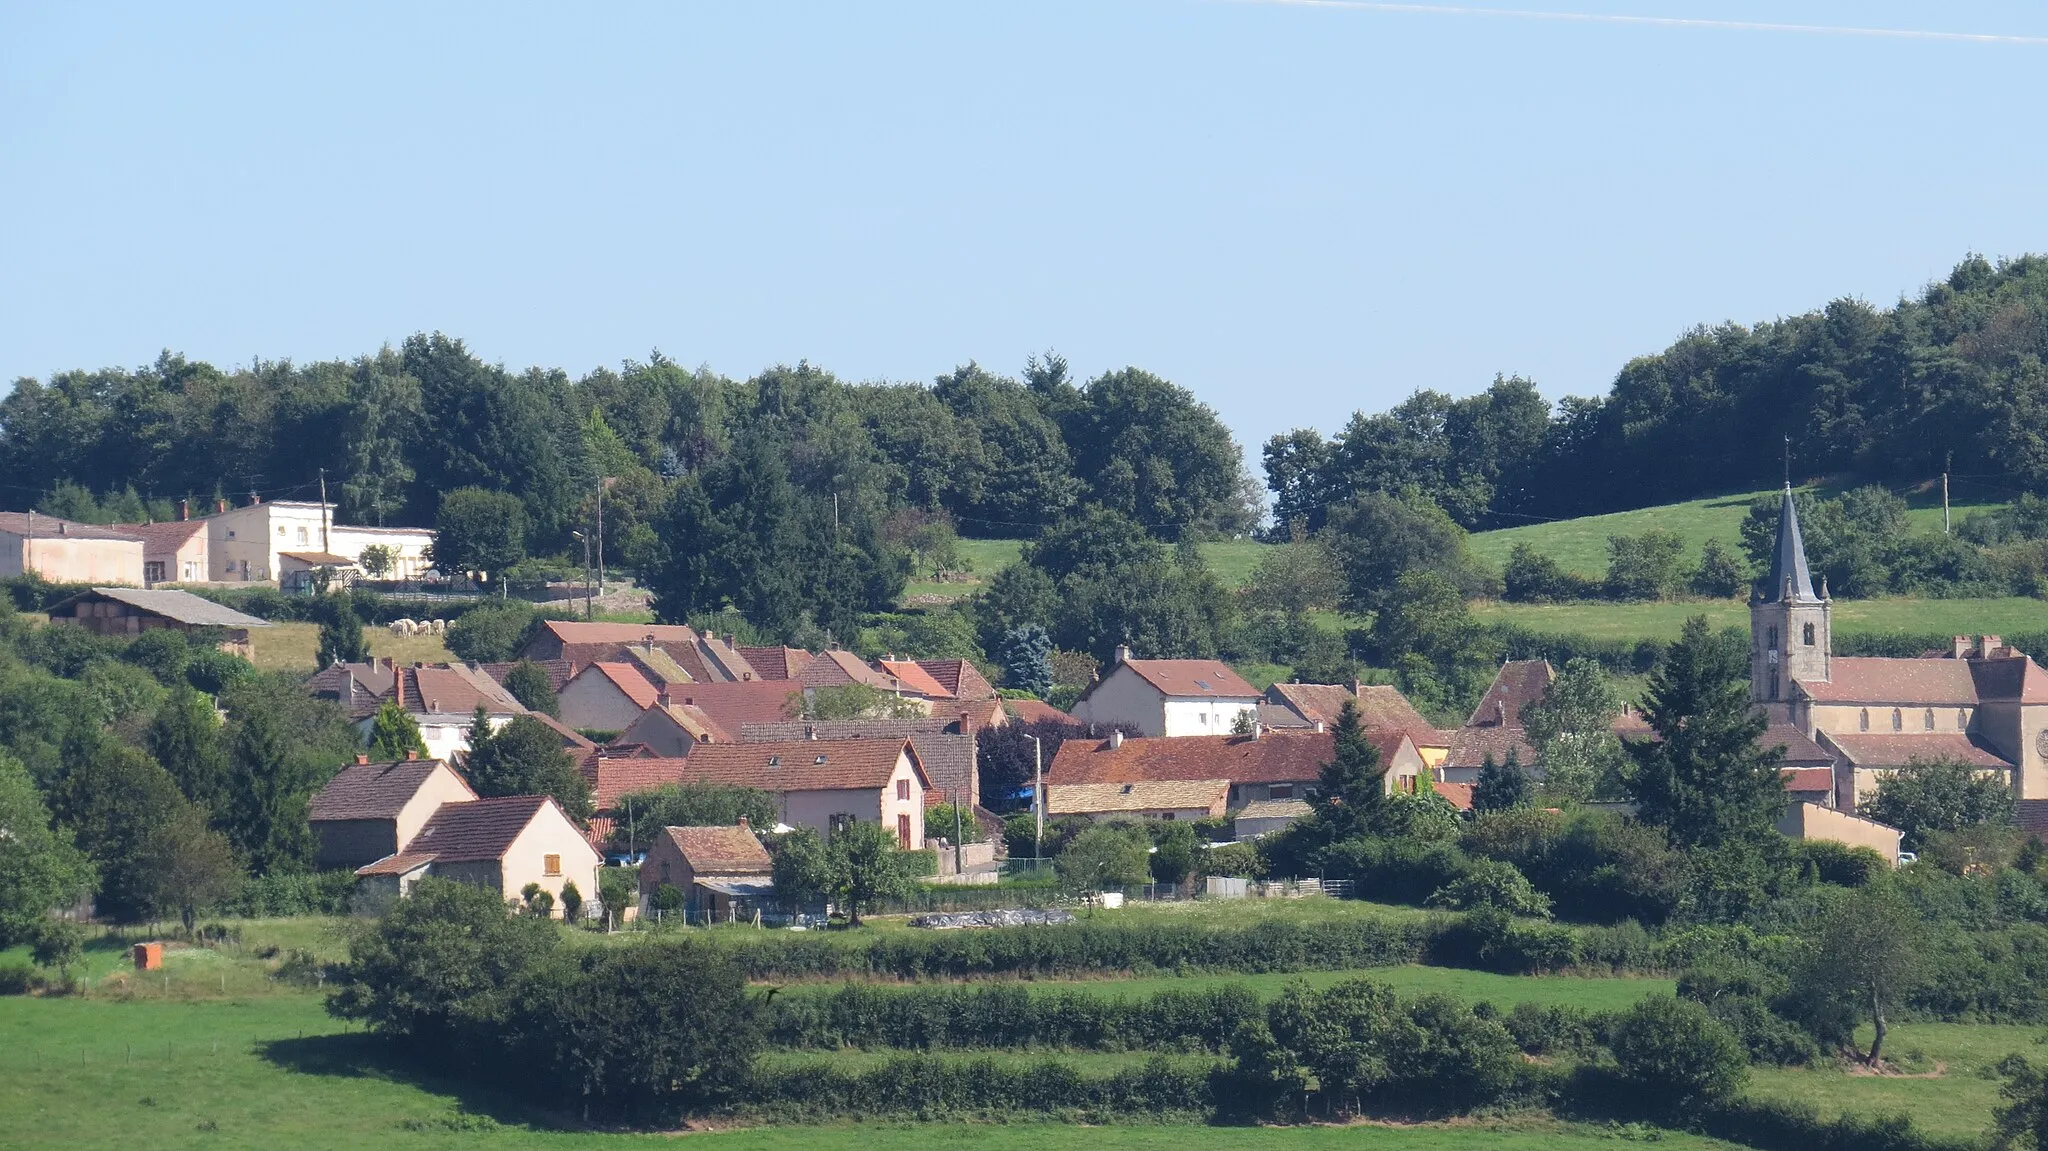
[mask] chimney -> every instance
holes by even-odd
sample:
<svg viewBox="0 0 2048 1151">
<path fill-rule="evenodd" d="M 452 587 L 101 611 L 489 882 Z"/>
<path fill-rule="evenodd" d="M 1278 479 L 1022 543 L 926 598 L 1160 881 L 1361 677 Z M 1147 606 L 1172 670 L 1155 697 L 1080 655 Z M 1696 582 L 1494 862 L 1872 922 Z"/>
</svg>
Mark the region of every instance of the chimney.
<svg viewBox="0 0 2048 1151">
<path fill-rule="evenodd" d="M 407 761 L 416 761 L 418 758 L 418 753 L 416 749 L 408 749 L 405 757 Z"/>
<path fill-rule="evenodd" d="M 1952 636 L 1952 648 L 1951 657 L 1957 659 L 1965 659 L 1969 657 L 1971 644 L 1970 637 L 1962 635 Z"/>
<path fill-rule="evenodd" d="M 440 713 L 440 702 L 437 698 L 429 701 L 428 711 L 431 713 Z"/>
<path fill-rule="evenodd" d="M 223 514 L 229 510 L 229 501 L 224 498 L 217 498 L 215 501 L 215 514 Z"/>
<path fill-rule="evenodd" d="M 1314 733 L 1321 734 L 1325 732 L 1325 725 L 1323 721 L 1317 720 L 1314 725 Z"/>
<path fill-rule="evenodd" d="M 189 499 L 181 499 L 179 502 L 179 511 L 178 518 L 181 522 L 190 520 L 190 503 Z"/>
<path fill-rule="evenodd" d="M 359 765 L 364 765 L 369 763 L 369 757 L 365 754 L 357 754 L 355 757 L 355 763 Z"/>
<path fill-rule="evenodd" d="M 971 711 L 963 710 L 959 714 L 960 735 L 974 735 L 974 730 Z"/>
<path fill-rule="evenodd" d="M 1114 649 L 1113 665 L 1127 663 L 1131 658 L 1131 650 L 1128 645 L 1120 644 Z"/>
<path fill-rule="evenodd" d="M 1120 748 L 1124 741 L 1124 735 L 1121 729 L 1113 729 L 1109 736 L 1108 743 L 1109 748 L 1113 750 Z"/>
<path fill-rule="evenodd" d="M 1351 694 L 1355 697 L 1362 697 L 1362 682 L 1355 677 L 1351 680 L 1350 687 Z"/>
<path fill-rule="evenodd" d="M 1506 713 L 1504 700 L 1496 700 L 1495 717 L 1495 726 L 1506 726 Z"/>
<path fill-rule="evenodd" d="M 1250 738 L 1254 740 L 1258 740 L 1262 737 L 1265 727 L 1263 723 L 1255 719 L 1252 723 L 1251 728 Z"/>
<path fill-rule="evenodd" d="M 647 651 L 651 653 L 655 646 L 656 638 L 653 633 L 647 633 L 644 638 L 644 645 Z"/>
<path fill-rule="evenodd" d="M 249 493 L 249 506 L 253 507 L 261 504 L 261 497 L 253 488 Z"/>
<path fill-rule="evenodd" d="M 58 535 L 68 535 L 68 524 L 65 520 L 57 519 Z"/>
<path fill-rule="evenodd" d="M 394 681 L 394 692 L 393 703 L 402 710 L 406 708 L 405 693 L 405 673 L 403 669 L 397 668 L 394 663 L 392 668 Z"/>
<path fill-rule="evenodd" d="M 737 825 L 738 829 L 744 832 L 750 832 L 750 822 L 748 816 L 742 815 L 738 817 Z"/>
<path fill-rule="evenodd" d="M 1986 659 L 1997 658 L 2003 646 L 2002 637 L 1995 635 L 1984 635 L 1979 638 L 1980 650 L 1980 657 Z"/>
</svg>

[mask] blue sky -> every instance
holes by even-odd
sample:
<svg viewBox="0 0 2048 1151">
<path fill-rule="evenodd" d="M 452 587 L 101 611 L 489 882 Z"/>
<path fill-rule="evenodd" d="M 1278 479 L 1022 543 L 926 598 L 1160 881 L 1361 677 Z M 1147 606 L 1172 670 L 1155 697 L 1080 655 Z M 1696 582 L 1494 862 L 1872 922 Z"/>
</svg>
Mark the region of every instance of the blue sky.
<svg viewBox="0 0 2048 1151">
<path fill-rule="evenodd" d="M 581 371 L 653 350 L 736 376 L 804 357 L 849 379 L 925 380 L 971 358 L 1007 373 L 1050 346 L 1084 375 L 1136 363 L 1182 383 L 1219 410 L 1248 449 L 1294 425 L 1334 431 L 1355 408 L 1382 409 L 1419 386 L 1469 394 L 1503 371 L 1527 374 L 1549 395 L 1601 392 L 1628 356 L 1656 350 L 1693 323 L 1768 319 L 1848 294 L 1884 304 L 1942 274 L 1965 252 L 2048 251 L 2048 152 L 2039 142 L 2048 46 L 1203 0 L 1097 0 L 1091 3 L 512 5 L 0 5 L 0 379 L 147 360 L 166 347 L 221 364 L 357 355 L 421 329 L 461 335 L 485 358 Z M 2048 4 L 1526 0 L 1516 9 L 2048 36 Z"/>
</svg>

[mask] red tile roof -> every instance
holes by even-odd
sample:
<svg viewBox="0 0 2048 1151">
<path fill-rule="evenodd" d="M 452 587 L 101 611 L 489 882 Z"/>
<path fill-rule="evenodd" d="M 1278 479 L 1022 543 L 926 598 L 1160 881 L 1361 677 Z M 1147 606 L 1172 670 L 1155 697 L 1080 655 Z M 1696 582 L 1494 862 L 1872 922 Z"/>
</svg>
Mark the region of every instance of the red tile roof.
<svg viewBox="0 0 2048 1151">
<path fill-rule="evenodd" d="M 1467 727 L 1492 726 L 1521 726 L 1521 710 L 1529 704 L 1543 699 L 1555 674 L 1546 659 L 1505 662 L 1467 721 Z"/>
<path fill-rule="evenodd" d="M 1001 708 L 1023 723 L 1030 723 L 1050 721 L 1067 724 L 1078 724 L 1072 716 L 1042 701 L 1033 699 L 1005 699 L 1001 701 Z"/>
<path fill-rule="evenodd" d="M 788 680 L 757 680 L 737 683 L 703 683 L 674 686 L 668 693 L 670 702 L 683 704 L 700 709 L 722 732 L 735 733 L 746 723 L 781 721 L 789 718 L 792 696 L 800 698 L 801 688 Z"/>
<path fill-rule="evenodd" d="M 1808 737 L 1795 724 L 1776 722 L 1771 724 L 1757 741 L 1759 747 L 1769 748 L 1782 746 L 1784 750 L 1784 763 L 1789 768 L 1825 768 L 1832 772 L 1833 756 Z"/>
<path fill-rule="evenodd" d="M 1790 793 L 1832 793 L 1834 786 L 1834 774 L 1831 768 L 1814 767 L 1788 768 L 1782 772 L 1786 791 Z"/>
<path fill-rule="evenodd" d="M 435 862 L 456 862 L 501 860 L 510 846 L 545 808 L 554 807 L 554 800 L 545 796 L 521 796 L 473 800 L 465 803 L 443 805 L 412 840 L 403 854 L 429 857 Z M 556 807 L 557 816 L 567 820 Z"/>
<path fill-rule="evenodd" d="M 594 755 L 585 758 L 580 767 L 592 790 L 594 811 L 615 812 L 624 796 L 693 781 L 696 777 L 689 774 L 689 759 L 630 755 Z"/>
<path fill-rule="evenodd" d="M 607 680 L 643 711 L 656 703 L 660 693 L 635 664 L 600 661 L 593 664 L 579 675 L 597 675 Z"/>
<path fill-rule="evenodd" d="M 733 826 L 707 826 L 675 827 L 663 828 L 663 833 L 676 848 L 696 876 L 766 875 L 772 871 L 772 860 L 758 839 L 750 829 Z"/>
<path fill-rule="evenodd" d="M 784 680 L 796 678 L 815 657 L 807 650 L 785 647 L 742 647 L 735 649 L 755 670 L 759 679 Z"/>
<path fill-rule="evenodd" d="M 1328 733 L 1277 731 L 1258 736 L 1200 736 L 1169 738 L 1125 738 L 1117 748 L 1108 740 L 1068 739 L 1045 772 L 1048 784 L 1117 783 L 1145 781 L 1227 779 L 1234 783 L 1315 781 L 1333 752 L 1333 736 Z M 1383 763 L 1391 757 L 1391 749 L 1381 748 Z"/>
<path fill-rule="evenodd" d="M 546 673 L 551 690 L 559 692 L 578 670 L 578 666 L 565 659 L 542 659 L 540 660 L 482 663 L 476 665 L 480 670 L 502 685 L 508 674 L 522 662 L 531 662 Z"/>
<path fill-rule="evenodd" d="M 464 664 L 441 664 L 399 668 L 398 673 L 403 696 L 402 702 L 409 712 L 468 716 L 481 703 L 491 715 L 524 715 L 528 711 L 499 684 L 481 671 Z"/>
<path fill-rule="evenodd" d="M 657 644 L 695 642 L 699 633 L 685 625 L 673 625 L 580 621 L 546 620 L 541 623 L 545 632 L 564 644 L 605 643 L 642 643 L 651 635 Z"/>
<path fill-rule="evenodd" d="M 679 762 L 685 781 L 699 780 L 777 791 L 880 789 L 890 781 L 900 757 L 907 753 L 924 788 L 931 788 L 931 780 L 909 740 L 855 739 L 716 744 L 698 745 L 686 760 L 644 762 Z"/>
<path fill-rule="evenodd" d="M 1518 763 L 1525 768 L 1535 765 L 1537 757 L 1533 748 L 1527 741 L 1524 729 L 1519 724 L 1507 726 L 1468 726 L 1451 732 L 1450 748 L 1442 766 L 1453 768 L 1481 768 L 1489 757 L 1497 765 L 1504 764 L 1511 749 L 1516 754 Z"/>
<path fill-rule="evenodd" d="M 203 520 L 188 520 L 146 524 L 120 524 L 110 525 L 114 531 L 142 539 L 146 555 L 175 552 L 183 547 L 194 537 L 202 534 L 207 526 Z M 41 517 L 38 518 L 40 536 Z"/>
<path fill-rule="evenodd" d="M 1431 789 L 1445 798 L 1461 811 L 1471 811 L 1473 807 L 1473 796 L 1476 784 L 1436 781 L 1431 781 Z"/>
<path fill-rule="evenodd" d="M 1828 682 L 1796 680 L 1797 690 L 1818 703 L 1865 703 L 1892 706 L 1976 706 L 1980 697 L 1972 669 L 1973 661 L 1948 659 L 1854 657 L 1834 657 L 1830 662 Z"/>
<path fill-rule="evenodd" d="M 820 653 L 795 679 L 806 688 L 837 687 L 852 683 L 863 683 L 885 692 L 897 692 L 901 687 L 900 681 L 894 677 L 870 667 L 851 652 L 836 649 Z"/>
<path fill-rule="evenodd" d="M 918 665 L 956 698 L 964 700 L 980 700 L 994 698 L 997 693 L 991 684 L 969 661 L 962 659 L 918 660 Z"/>
<path fill-rule="evenodd" d="M 1260 692 L 1225 664 L 1212 660 L 1149 660 L 1131 659 L 1123 664 L 1161 693 L 1168 696 L 1256 700 Z"/>
<path fill-rule="evenodd" d="M 1275 683 L 1266 692 L 1266 699 L 1285 706 L 1309 724 L 1322 723 L 1327 727 L 1334 727 L 1345 701 L 1355 701 L 1363 724 L 1369 729 L 1397 730 L 1407 735 L 1419 747 L 1448 748 L 1451 744 L 1451 734 L 1438 730 L 1420 714 L 1397 688 L 1387 685 L 1363 685 L 1355 693 L 1351 687 L 1340 685 Z"/>
<path fill-rule="evenodd" d="M 895 677 L 907 692 L 930 699 L 951 701 L 955 694 L 943 685 L 918 663 L 911 661 L 885 659 L 876 662 L 882 672 Z"/>
<path fill-rule="evenodd" d="M 2013 764 L 1964 733 L 1845 733 L 1823 732 L 1824 739 L 1840 750 L 1852 765 L 1862 769 L 1901 767 L 1915 760 L 1928 761 L 1939 759 L 1959 760 L 1977 767 L 2009 769 Z"/>
<path fill-rule="evenodd" d="M 351 764 L 342 768 L 310 801 L 307 819 L 316 822 L 395 819 L 434 772 L 445 765 L 435 758 L 376 763 Z"/>
</svg>

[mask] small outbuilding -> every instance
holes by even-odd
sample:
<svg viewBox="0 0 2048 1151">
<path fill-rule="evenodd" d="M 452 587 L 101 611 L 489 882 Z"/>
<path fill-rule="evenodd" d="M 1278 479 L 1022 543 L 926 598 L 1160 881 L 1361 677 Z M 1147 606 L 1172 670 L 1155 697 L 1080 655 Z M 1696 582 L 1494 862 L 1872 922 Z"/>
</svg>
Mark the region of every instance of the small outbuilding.
<svg viewBox="0 0 2048 1151">
<path fill-rule="evenodd" d="M 733 826 L 665 827 L 639 869 L 643 915 L 663 886 L 673 887 L 682 894 L 691 915 L 718 919 L 750 917 L 754 911 L 773 902 L 772 860 L 744 816 Z"/>
<path fill-rule="evenodd" d="M 247 658 L 253 654 L 249 631 L 273 626 L 268 622 L 181 590 L 116 587 L 94 587 L 55 604 L 48 612 L 51 621 L 72 621 L 101 636 L 135 636 L 150 630 L 169 628 L 189 633 L 206 629 L 221 629 L 221 649 Z"/>
</svg>

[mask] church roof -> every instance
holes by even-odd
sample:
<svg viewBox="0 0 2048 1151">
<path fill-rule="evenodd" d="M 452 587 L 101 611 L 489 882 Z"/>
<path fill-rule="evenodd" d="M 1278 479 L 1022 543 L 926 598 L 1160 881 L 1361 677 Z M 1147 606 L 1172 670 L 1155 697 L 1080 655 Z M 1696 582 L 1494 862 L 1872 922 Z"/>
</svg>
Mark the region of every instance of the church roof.
<svg viewBox="0 0 2048 1151">
<path fill-rule="evenodd" d="M 1855 703 L 1897 706 L 1975 706 L 1979 701 L 1979 691 L 1972 673 L 1971 661 L 1942 659 L 1861 657 L 1833 657 L 1827 681 L 1799 680 L 1797 686 L 1808 698 L 1821 703 Z"/>
<path fill-rule="evenodd" d="M 1784 489 L 1770 571 L 1760 588 L 1761 597 L 1767 601 L 1777 601 L 1785 596 L 1788 577 L 1790 581 L 1791 598 L 1796 600 L 1817 601 L 1803 546 L 1803 542 L 1790 483 Z"/>
</svg>

